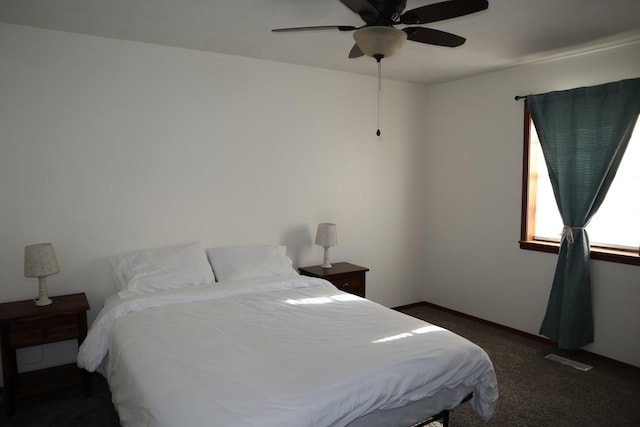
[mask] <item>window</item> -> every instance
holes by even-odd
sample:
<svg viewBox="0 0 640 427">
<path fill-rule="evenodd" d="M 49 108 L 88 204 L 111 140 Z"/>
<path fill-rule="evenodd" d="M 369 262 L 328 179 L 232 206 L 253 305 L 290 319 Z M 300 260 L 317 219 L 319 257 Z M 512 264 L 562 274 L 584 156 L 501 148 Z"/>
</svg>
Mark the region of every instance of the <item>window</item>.
<svg viewBox="0 0 640 427">
<path fill-rule="evenodd" d="M 637 124 L 615 178 L 603 203 L 586 228 L 590 238 L 592 258 L 637 265 L 640 264 L 640 119 Z M 559 251 L 560 236 L 563 226 L 557 207 L 540 144 L 525 101 L 524 129 L 523 184 L 521 237 L 520 244 L 521 248 L 555 253 Z"/>
</svg>

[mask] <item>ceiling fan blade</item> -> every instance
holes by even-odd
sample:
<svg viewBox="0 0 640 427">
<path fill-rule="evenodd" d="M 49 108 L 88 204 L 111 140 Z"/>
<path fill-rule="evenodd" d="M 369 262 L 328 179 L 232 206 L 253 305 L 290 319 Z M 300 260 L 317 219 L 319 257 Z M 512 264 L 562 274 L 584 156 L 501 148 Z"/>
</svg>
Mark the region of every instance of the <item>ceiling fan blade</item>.
<svg viewBox="0 0 640 427">
<path fill-rule="evenodd" d="M 359 57 L 364 56 L 364 54 L 357 44 L 354 44 L 354 45 L 351 50 L 348 57 L 351 58 L 355 58 Z"/>
<path fill-rule="evenodd" d="M 359 14 L 363 12 L 372 13 L 378 14 L 378 10 L 367 0 L 340 0 L 341 4 L 342 3 L 356 14 Z"/>
<path fill-rule="evenodd" d="M 358 27 L 350 26 L 345 26 L 336 25 L 332 26 L 318 26 L 300 27 L 286 28 L 272 29 L 271 32 L 290 32 L 305 31 L 328 30 L 351 31 L 356 30 Z"/>
<path fill-rule="evenodd" d="M 449 0 L 441 2 L 423 6 L 408 11 L 401 15 L 400 20 L 401 23 L 410 25 L 415 24 L 422 24 L 444 20 L 466 15 L 484 10 L 488 8 L 488 0 Z"/>
<path fill-rule="evenodd" d="M 407 39 L 418 42 L 435 45 L 449 47 L 456 47 L 465 43 L 466 39 L 460 36 L 446 32 L 429 28 L 417 27 L 410 27 L 402 29 L 407 35 Z"/>
<path fill-rule="evenodd" d="M 379 16 L 379 12 L 369 1 L 365 0 L 340 0 L 341 4 L 342 3 L 352 11 L 357 14 L 367 23 L 371 22 L 373 20 Z"/>
</svg>

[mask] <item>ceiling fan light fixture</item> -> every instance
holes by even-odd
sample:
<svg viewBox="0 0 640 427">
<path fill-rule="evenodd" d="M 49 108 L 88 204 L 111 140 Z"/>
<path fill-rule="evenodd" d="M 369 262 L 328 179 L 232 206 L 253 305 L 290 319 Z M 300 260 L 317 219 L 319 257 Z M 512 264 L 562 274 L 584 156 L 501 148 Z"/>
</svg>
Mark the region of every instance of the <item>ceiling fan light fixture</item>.
<svg viewBox="0 0 640 427">
<path fill-rule="evenodd" d="M 403 31 L 389 26 L 370 26 L 356 30 L 353 34 L 355 42 L 365 55 L 378 59 L 382 58 L 388 58 L 397 52 L 407 38 L 407 34 Z"/>
</svg>

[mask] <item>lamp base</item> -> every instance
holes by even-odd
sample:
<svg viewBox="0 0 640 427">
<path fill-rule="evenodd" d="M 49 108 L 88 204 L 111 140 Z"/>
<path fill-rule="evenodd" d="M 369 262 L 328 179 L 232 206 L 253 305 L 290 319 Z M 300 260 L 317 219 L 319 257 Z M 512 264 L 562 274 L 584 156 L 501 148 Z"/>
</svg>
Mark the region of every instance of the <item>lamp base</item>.
<svg viewBox="0 0 640 427">
<path fill-rule="evenodd" d="M 329 247 L 324 246 L 324 251 L 323 264 L 320 266 L 323 268 L 331 268 L 332 266 L 329 261 Z"/>
<path fill-rule="evenodd" d="M 36 306 L 44 306 L 52 304 L 53 301 L 48 297 L 48 290 L 46 280 L 46 276 L 38 276 L 39 282 L 39 297 L 35 302 Z"/>
<path fill-rule="evenodd" d="M 35 305 L 38 306 L 44 306 L 52 304 L 53 301 L 47 296 L 43 296 L 45 297 L 41 297 L 36 300 L 35 301 Z"/>
</svg>

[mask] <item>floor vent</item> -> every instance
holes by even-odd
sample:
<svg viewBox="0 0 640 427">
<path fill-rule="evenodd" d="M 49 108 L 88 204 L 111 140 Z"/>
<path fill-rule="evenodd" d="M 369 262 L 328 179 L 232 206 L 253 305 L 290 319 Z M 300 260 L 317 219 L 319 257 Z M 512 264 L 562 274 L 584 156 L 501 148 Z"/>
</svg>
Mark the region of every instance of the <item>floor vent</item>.
<svg viewBox="0 0 640 427">
<path fill-rule="evenodd" d="M 559 356 L 555 354 L 547 354 L 545 358 L 574 368 L 583 371 L 589 371 L 593 367 L 588 365 L 578 362 Z"/>
</svg>

